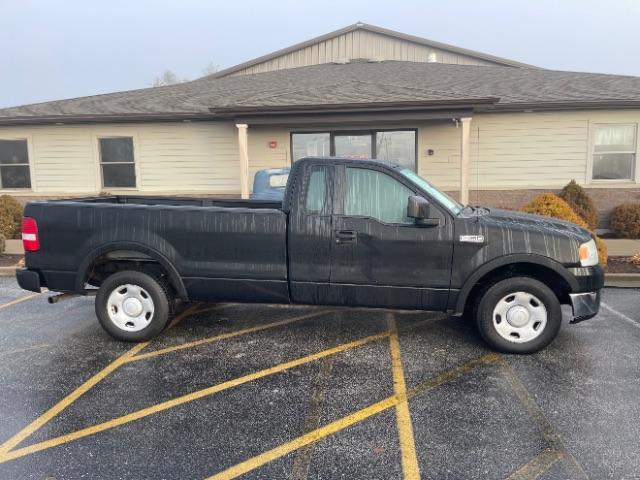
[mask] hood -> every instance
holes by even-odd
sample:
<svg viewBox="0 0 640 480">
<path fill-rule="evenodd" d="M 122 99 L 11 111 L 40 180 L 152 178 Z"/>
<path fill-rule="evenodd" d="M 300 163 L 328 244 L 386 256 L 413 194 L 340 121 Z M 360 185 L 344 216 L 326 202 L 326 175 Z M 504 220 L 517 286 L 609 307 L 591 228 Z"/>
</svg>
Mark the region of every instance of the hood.
<svg viewBox="0 0 640 480">
<path fill-rule="evenodd" d="M 467 209 L 456 220 L 456 237 L 459 241 L 459 248 L 477 249 L 475 261 L 479 264 L 500 256 L 515 254 L 532 254 L 550 258 L 564 265 L 579 265 L 579 246 L 592 238 L 590 232 L 572 223 L 553 218 L 499 209 L 478 209 L 474 211 Z M 468 238 L 473 240 L 462 240 Z"/>
<path fill-rule="evenodd" d="M 530 214 L 516 211 L 497 209 L 484 209 L 484 214 L 480 216 L 479 220 L 486 226 L 498 226 L 502 228 L 506 227 L 521 230 L 526 230 L 530 232 L 538 232 L 545 235 L 554 234 L 574 237 L 578 240 L 583 241 L 588 241 L 591 237 L 591 233 L 587 230 L 573 223 L 551 217 Z M 467 216 L 471 218 L 475 215 L 471 214 Z"/>
</svg>

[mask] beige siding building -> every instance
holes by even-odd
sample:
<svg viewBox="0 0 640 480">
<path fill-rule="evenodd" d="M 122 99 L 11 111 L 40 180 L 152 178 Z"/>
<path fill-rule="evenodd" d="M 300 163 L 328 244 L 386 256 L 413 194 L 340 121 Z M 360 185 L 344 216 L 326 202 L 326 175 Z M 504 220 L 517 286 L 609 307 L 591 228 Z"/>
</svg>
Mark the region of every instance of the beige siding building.
<svg viewBox="0 0 640 480">
<path fill-rule="evenodd" d="M 413 169 L 440 188 L 453 193 L 466 202 L 516 208 L 540 191 L 559 189 L 572 178 L 588 188 L 603 212 L 624 201 L 640 201 L 637 130 L 640 122 L 640 78 L 552 71 L 367 25 L 357 24 L 184 84 L 24 106 L 0 110 L 0 192 L 26 198 L 89 195 L 103 193 L 249 196 L 257 170 L 288 167 L 298 158 L 308 155 L 370 157 L 393 160 Z"/>
</svg>

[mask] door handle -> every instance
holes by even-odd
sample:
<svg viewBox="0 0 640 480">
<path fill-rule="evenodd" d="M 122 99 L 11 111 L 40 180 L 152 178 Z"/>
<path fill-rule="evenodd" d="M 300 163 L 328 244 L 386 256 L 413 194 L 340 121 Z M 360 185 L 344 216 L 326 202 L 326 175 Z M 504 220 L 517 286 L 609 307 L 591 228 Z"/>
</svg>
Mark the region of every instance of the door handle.
<svg viewBox="0 0 640 480">
<path fill-rule="evenodd" d="M 357 232 L 352 230 L 340 230 L 336 232 L 335 240 L 337 244 L 348 243 L 357 243 Z"/>
</svg>

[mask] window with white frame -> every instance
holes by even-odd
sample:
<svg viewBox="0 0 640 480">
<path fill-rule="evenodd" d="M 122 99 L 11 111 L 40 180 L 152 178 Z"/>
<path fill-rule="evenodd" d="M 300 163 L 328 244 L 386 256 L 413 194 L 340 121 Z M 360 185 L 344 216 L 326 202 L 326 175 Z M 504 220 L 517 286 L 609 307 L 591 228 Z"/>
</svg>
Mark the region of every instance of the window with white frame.
<svg viewBox="0 0 640 480">
<path fill-rule="evenodd" d="M 635 176 L 636 150 L 636 134 L 637 130 L 635 124 L 599 124 L 594 126 L 593 135 L 593 156 L 592 179 L 597 180 L 634 180 Z"/>
<path fill-rule="evenodd" d="M 31 189 L 31 183 L 27 142 L 26 138 L 16 140 L 0 140 L 0 188 L 5 189 Z"/>
<path fill-rule="evenodd" d="M 133 137 L 109 137 L 109 138 L 99 138 L 100 159 L 102 178 L 102 185 L 106 188 L 132 188 L 136 187 L 136 179 L 134 157 Z"/>
</svg>

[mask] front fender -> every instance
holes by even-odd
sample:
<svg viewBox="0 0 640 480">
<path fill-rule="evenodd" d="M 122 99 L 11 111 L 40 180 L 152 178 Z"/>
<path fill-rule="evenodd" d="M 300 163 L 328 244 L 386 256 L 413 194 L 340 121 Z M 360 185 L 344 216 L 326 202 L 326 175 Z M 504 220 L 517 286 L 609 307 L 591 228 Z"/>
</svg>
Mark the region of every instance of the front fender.
<svg viewBox="0 0 640 480">
<path fill-rule="evenodd" d="M 534 254 L 509 254 L 494 259 L 481 265 L 466 279 L 455 300 L 455 305 L 454 314 L 458 315 L 463 313 L 467 299 L 471 291 L 478 281 L 495 270 L 510 265 L 517 264 L 521 265 L 526 264 L 545 267 L 553 271 L 566 281 L 572 292 L 580 288 L 577 279 L 560 263 L 548 257 Z"/>
</svg>

